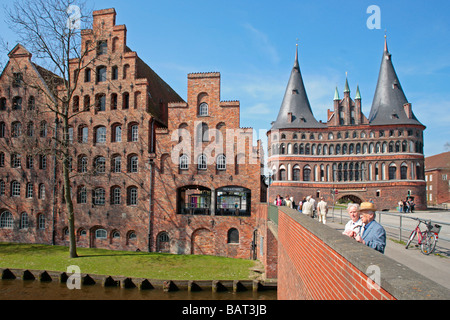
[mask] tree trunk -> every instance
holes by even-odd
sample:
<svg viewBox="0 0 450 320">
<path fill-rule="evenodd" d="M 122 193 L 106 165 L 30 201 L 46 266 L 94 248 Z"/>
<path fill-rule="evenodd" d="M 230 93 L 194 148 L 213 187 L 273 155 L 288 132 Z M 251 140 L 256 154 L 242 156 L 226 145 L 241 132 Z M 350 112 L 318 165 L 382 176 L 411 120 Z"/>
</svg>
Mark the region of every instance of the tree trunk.
<svg viewBox="0 0 450 320">
<path fill-rule="evenodd" d="M 76 238 L 74 210 L 73 203 L 71 195 L 71 187 L 69 175 L 69 156 L 70 158 L 69 149 L 69 130 L 68 115 L 62 118 L 63 124 L 63 143 L 62 141 L 63 149 L 63 172 L 64 194 L 66 205 L 67 212 L 68 216 L 68 225 L 70 242 L 69 245 L 69 250 L 70 258 L 74 258 L 78 257 L 76 243 Z"/>
</svg>

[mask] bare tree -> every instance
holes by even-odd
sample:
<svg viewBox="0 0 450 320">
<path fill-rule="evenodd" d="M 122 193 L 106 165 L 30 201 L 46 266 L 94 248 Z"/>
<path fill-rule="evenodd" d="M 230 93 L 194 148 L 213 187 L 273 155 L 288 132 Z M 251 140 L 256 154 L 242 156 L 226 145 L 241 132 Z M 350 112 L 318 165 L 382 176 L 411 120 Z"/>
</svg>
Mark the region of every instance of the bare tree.
<svg viewBox="0 0 450 320">
<path fill-rule="evenodd" d="M 91 24 L 92 10 L 87 10 L 85 3 L 77 0 L 18 0 L 10 7 L 6 8 L 8 26 L 16 33 L 18 42 L 25 46 L 40 63 L 44 67 L 51 72 L 43 73 L 47 84 L 54 82 L 53 95 L 43 88 L 41 83 L 37 81 L 26 84 L 30 87 L 34 87 L 41 93 L 48 96 L 45 105 L 41 107 L 41 112 L 49 112 L 55 115 L 55 133 L 62 132 L 60 136 L 54 134 L 52 146 L 46 146 L 62 163 L 62 176 L 64 188 L 64 196 L 68 217 L 69 236 L 70 242 L 69 250 L 71 259 L 77 257 L 75 230 L 74 206 L 71 194 L 70 174 L 71 160 L 71 149 L 70 120 L 88 109 L 75 112 L 69 108 L 74 92 L 77 88 L 78 78 L 82 71 L 93 62 L 85 57 L 92 51 L 97 49 L 93 47 L 81 47 L 81 30 L 90 28 Z M 74 72 L 74 61 L 78 64 L 75 68 L 78 72 Z"/>
</svg>

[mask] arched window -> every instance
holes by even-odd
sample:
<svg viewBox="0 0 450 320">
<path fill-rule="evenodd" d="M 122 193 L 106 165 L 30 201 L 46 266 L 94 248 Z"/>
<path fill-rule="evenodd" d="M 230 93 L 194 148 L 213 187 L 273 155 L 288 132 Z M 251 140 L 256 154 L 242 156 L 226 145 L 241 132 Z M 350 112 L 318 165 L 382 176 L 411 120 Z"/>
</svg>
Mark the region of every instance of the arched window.
<svg viewBox="0 0 450 320">
<path fill-rule="evenodd" d="M 11 137 L 16 138 L 21 136 L 22 132 L 22 127 L 20 122 L 16 121 L 12 123 L 11 128 Z"/>
<path fill-rule="evenodd" d="M 217 157 L 217 170 L 226 170 L 226 159 L 225 155 L 221 154 Z"/>
<path fill-rule="evenodd" d="M 117 154 L 115 155 L 113 155 L 112 160 L 111 167 L 111 171 L 114 173 L 120 173 L 121 171 L 121 156 Z"/>
<path fill-rule="evenodd" d="M 113 186 L 111 189 L 111 195 L 110 193 L 111 200 L 111 204 L 113 205 L 117 205 L 121 204 L 121 188 L 117 186 Z"/>
<path fill-rule="evenodd" d="M 17 96 L 13 98 L 12 103 L 12 110 L 21 110 L 22 108 L 22 98 L 18 96 Z"/>
<path fill-rule="evenodd" d="M 12 181 L 11 184 L 11 197 L 20 197 L 21 189 L 20 191 L 21 187 L 20 182 L 16 181 Z"/>
<path fill-rule="evenodd" d="M 13 228 L 13 217 L 11 213 L 7 211 L 5 211 L 1 214 L 0 219 L 0 228 L 11 229 Z"/>
<path fill-rule="evenodd" d="M 388 171 L 389 176 L 389 180 L 394 180 L 396 179 L 396 175 L 397 169 L 396 165 L 392 163 L 392 164 L 389 165 L 389 173 Z"/>
<path fill-rule="evenodd" d="M 132 186 L 127 189 L 127 205 L 132 206 L 137 205 L 138 203 L 138 188 L 134 186 Z"/>
<path fill-rule="evenodd" d="M 106 172 L 106 161 L 105 157 L 101 156 L 99 156 L 94 159 L 94 172 L 98 174 L 101 174 Z"/>
<path fill-rule="evenodd" d="M 38 193 L 38 199 L 43 200 L 45 199 L 45 186 L 44 184 L 40 184 L 39 186 Z"/>
<path fill-rule="evenodd" d="M 402 163 L 402 164 L 400 168 L 400 175 L 401 175 L 400 179 L 405 180 L 407 179 L 407 174 L 408 168 L 406 163 Z"/>
<path fill-rule="evenodd" d="M 308 165 L 306 165 L 303 169 L 303 181 L 311 181 L 311 167 Z"/>
<path fill-rule="evenodd" d="M 96 240 L 97 239 L 107 239 L 107 231 L 104 229 L 97 229 L 95 233 Z"/>
<path fill-rule="evenodd" d="M 131 142 L 137 142 L 139 137 L 139 129 L 138 124 L 134 123 L 133 123 L 129 125 L 128 130 L 128 141 Z"/>
<path fill-rule="evenodd" d="M 47 126 L 47 122 L 45 121 L 41 121 L 40 126 L 40 137 L 45 138 L 47 135 L 47 130 L 48 130 Z"/>
<path fill-rule="evenodd" d="M 34 96 L 30 96 L 28 100 L 28 110 L 30 111 L 35 110 L 35 100 Z"/>
<path fill-rule="evenodd" d="M 300 181 L 300 167 L 297 165 L 295 165 L 293 169 L 293 181 Z"/>
<path fill-rule="evenodd" d="M 179 162 L 179 166 L 180 170 L 187 170 L 189 166 L 189 159 L 187 155 L 184 154 L 180 156 Z"/>
<path fill-rule="evenodd" d="M 133 154 L 133 155 L 128 156 L 128 172 L 133 173 L 137 173 L 138 171 L 138 156 Z"/>
<path fill-rule="evenodd" d="M 95 143 L 99 143 L 102 144 L 106 143 L 106 127 L 104 126 L 99 126 L 95 128 Z"/>
<path fill-rule="evenodd" d="M 130 97 L 128 92 L 126 92 L 122 94 L 122 109 L 129 109 L 129 97 Z"/>
<path fill-rule="evenodd" d="M 43 214 L 38 214 L 37 218 L 38 224 L 38 229 L 41 230 L 45 230 L 46 226 L 46 222 L 45 215 Z"/>
<path fill-rule="evenodd" d="M 209 112 L 208 107 L 209 107 L 207 103 L 201 103 L 199 106 L 199 116 L 208 116 Z"/>
<path fill-rule="evenodd" d="M 20 223 L 19 228 L 22 229 L 27 229 L 29 225 L 28 220 L 28 214 L 25 212 L 23 212 L 20 217 Z"/>
<path fill-rule="evenodd" d="M 229 229 L 227 237 L 227 243 L 235 243 L 235 244 L 239 243 L 239 231 L 237 229 L 233 228 Z"/>
<path fill-rule="evenodd" d="M 118 78 L 118 67 L 116 66 L 112 66 L 111 71 L 111 80 L 117 80 Z"/>
<path fill-rule="evenodd" d="M 105 205 L 105 189 L 100 187 L 96 188 L 95 188 L 93 192 L 93 204 L 96 205 Z"/>
<path fill-rule="evenodd" d="M 284 166 L 281 166 L 279 170 L 279 180 L 281 181 L 285 181 L 287 179 L 286 174 L 286 170 Z"/>
<path fill-rule="evenodd" d="M 0 110 L 4 111 L 5 109 L 6 111 L 7 106 L 7 102 L 6 98 L 2 97 L 1 99 L 0 97 Z"/>
<path fill-rule="evenodd" d="M 95 107 L 95 111 L 97 112 L 101 112 L 106 111 L 106 95 L 102 93 L 96 95 Z"/>
<path fill-rule="evenodd" d="M 280 146 L 280 154 L 282 155 L 286 154 L 286 147 L 284 143 L 283 142 Z"/>
<path fill-rule="evenodd" d="M 114 142 L 122 142 L 122 125 L 117 123 L 112 125 L 112 132 L 111 141 Z"/>
<path fill-rule="evenodd" d="M 86 204 L 87 202 L 87 190 L 85 186 L 79 186 L 77 189 L 77 203 L 80 204 Z"/>
<path fill-rule="evenodd" d="M 107 72 L 107 68 L 104 66 L 101 66 L 97 67 L 97 73 L 96 80 L 98 83 L 101 82 L 105 82 L 107 77 L 106 76 Z"/>
<path fill-rule="evenodd" d="M 202 154 L 198 157 L 198 169 L 201 170 L 206 170 L 207 168 L 207 160 L 206 155 Z"/>
</svg>

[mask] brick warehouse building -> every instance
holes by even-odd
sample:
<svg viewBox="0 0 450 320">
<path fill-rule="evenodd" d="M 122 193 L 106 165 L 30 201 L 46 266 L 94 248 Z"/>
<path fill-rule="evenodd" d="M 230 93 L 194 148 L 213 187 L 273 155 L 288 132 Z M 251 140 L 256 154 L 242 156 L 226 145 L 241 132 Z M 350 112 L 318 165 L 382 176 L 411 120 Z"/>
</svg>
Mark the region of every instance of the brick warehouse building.
<svg viewBox="0 0 450 320">
<path fill-rule="evenodd" d="M 256 237 L 256 206 L 266 194 L 261 181 L 262 153 L 260 141 L 253 147 L 253 128 L 239 128 L 240 106 L 239 101 L 220 101 L 220 73 L 213 73 L 196 73 L 188 75 L 188 102 L 183 101 L 169 104 L 168 115 L 168 126 L 157 128 L 156 139 L 157 147 L 154 159 L 155 175 L 154 201 L 152 218 L 153 234 L 157 237 L 153 247 L 154 251 L 190 254 L 207 254 L 243 258 L 254 258 L 256 253 L 254 244 Z"/>
<path fill-rule="evenodd" d="M 53 201 L 53 187 L 55 183 L 55 158 L 44 151 L 51 142 L 55 134 L 54 127 L 55 117 L 50 113 L 42 113 L 41 106 L 53 102 L 57 86 L 62 80 L 47 70 L 31 62 L 32 55 L 20 44 L 15 46 L 8 55 L 9 60 L 0 77 L 0 241 L 7 241 L 41 243 L 52 243 L 52 219 L 57 209 Z M 36 88 L 43 88 L 42 92 Z"/>
<path fill-rule="evenodd" d="M 270 201 L 278 195 L 294 197 L 295 202 L 309 195 L 317 198 L 324 196 L 329 203 L 343 199 L 358 203 L 372 199 L 379 210 L 395 208 L 399 200 L 410 196 L 414 198 L 417 210 L 426 208 L 424 172 L 423 137 L 424 126 L 416 118 L 400 84 L 392 63 L 386 40 L 376 89 L 369 118 L 363 114 L 361 108 L 361 96 L 358 86 L 353 100 L 350 96 L 350 91 L 347 78 L 345 83 L 344 98 L 340 98 L 336 87 L 333 110 L 328 110 L 327 122 L 317 121 L 314 117 L 303 82 L 298 61 L 298 50 L 282 104 L 277 118 L 268 133 L 268 166 L 273 173 L 274 182 L 270 188 Z"/>
<path fill-rule="evenodd" d="M 71 60 L 70 81 L 78 83 L 70 105 L 73 115 L 69 132 L 72 142 L 71 183 L 75 212 L 76 241 L 78 246 L 130 250 L 207 254 L 249 258 L 254 252 L 252 242 L 256 226 L 254 211 L 262 195 L 260 145 L 254 148 L 252 129 L 239 127 L 239 101 L 220 101 L 220 77 L 218 73 L 192 74 L 188 75 L 188 99 L 187 103 L 126 45 L 127 28 L 123 25 L 116 25 L 116 13 L 113 8 L 93 12 L 93 30 L 82 30 L 81 51 L 89 53 L 84 57 L 89 63 Z M 15 155 L 13 148 L 18 149 L 18 121 L 26 116 L 39 124 L 39 139 L 34 141 L 36 150 L 45 145 L 55 135 L 53 113 L 30 112 L 32 103 L 38 105 L 42 95 L 15 84 L 21 79 L 45 82 L 40 86 L 49 88 L 47 98 L 57 94 L 56 86 L 61 79 L 31 62 L 31 55 L 19 44 L 10 54 L 10 60 L 1 77 L 1 112 L 2 143 L 11 148 L 2 148 L 0 167 L 1 209 L 0 241 L 48 243 L 68 246 L 68 220 L 64 202 L 61 163 L 56 163 L 52 156 L 34 155 L 34 167 L 28 170 L 28 157 Z M 185 137 L 171 140 L 174 131 L 185 129 L 194 139 L 197 132 L 202 136 L 199 142 L 192 141 L 184 151 L 182 165 L 178 160 L 172 161 L 172 149 Z M 18 74 L 13 64 L 27 64 L 27 74 Z M 225 143 L 222 151 L 213 145 L 219 140 Z M 79 66 L 88 64 L 86 68 L 79 70 Z M 197 158 L 198 149 L 203 156 Z M 31 71 L 37 75 L 30 77 Z"/>
</svg>

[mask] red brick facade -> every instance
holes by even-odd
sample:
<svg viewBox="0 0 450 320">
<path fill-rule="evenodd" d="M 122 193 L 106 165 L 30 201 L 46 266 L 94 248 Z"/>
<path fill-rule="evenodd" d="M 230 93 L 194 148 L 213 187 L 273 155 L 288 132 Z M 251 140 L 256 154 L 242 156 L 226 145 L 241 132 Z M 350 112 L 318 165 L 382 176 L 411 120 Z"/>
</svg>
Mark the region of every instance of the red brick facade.
<svg viewBox="0 0 450 320">
<path fill-rule="evenodd" d="M 43 243 L 52 243 L 51 231 L 56 210 L 52 195 L 55 178 L 54 168 L 55 166 L 54 155 L 46 153 L 45 148 L 51 144 L 55 133 L 55 117 L 50 113 L 43 113 L 46 104 L 52 104 L 52 97 L 55 87 L 49 82 L 45 82 L 48 71 L 31 62 L 32 55 L 21 45 L 17 45 L 8 55 L 10 60 L 1 74 L 0 83 L 0 232 L 0 241 Z M 38 88 L 47 88 L 42 93 Z"/>
<path fill-rule="evenodd" d="M 450 205 L 450 152 L 446 152 L 425 158 L 425 173 L 427 194 L 426 198 L 429 205 L 440 205 L 445 204 Z"/>
<path fill-rule="evenodd" d="M 168 110 L 168 126 L 158 128 L 156 135 L 156 153 L 154 161 L 155 182 L 153 195 L 152 234 L 156 240 L 152 245 L 152 250 L 188 254 L 210 254 L 248 259 L 254 256 L 252 244 L 256 223 L 255 214 L 257 205 L 261 200 L 261 174 L 260 145 L 253 147 L 253 129 L 239 128 L 239 101 L 220 101 L 220 73 L 196 73 L 188 75 L 188 97 L 187 102 L 170 103 Z M 180 163 L 180 157 L 185 157 L 186 162 Z M 198 159 L 204 156 L 204 163 Z M 160 245 L 165 242 L 169 245 Z"/>
</svg>

